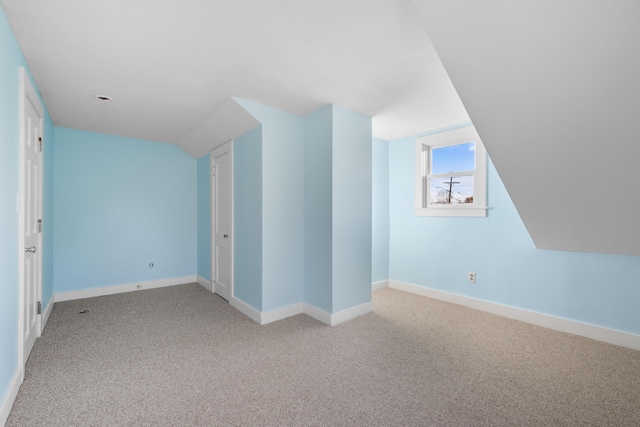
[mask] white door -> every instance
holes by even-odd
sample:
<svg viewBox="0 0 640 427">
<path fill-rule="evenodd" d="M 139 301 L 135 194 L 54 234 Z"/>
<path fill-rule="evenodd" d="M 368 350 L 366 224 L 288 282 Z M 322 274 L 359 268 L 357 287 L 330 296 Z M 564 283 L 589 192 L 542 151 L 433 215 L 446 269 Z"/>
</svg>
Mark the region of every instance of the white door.
<svg viewBox="0 0 640 427">
<path fill-rule="evenodd" d="M 20 192 L 19 199 L 20 245 L 20 258 L 21 308 L 22 313 L 21 319 L 22 362 L 26 363 L 35 341 L 40 332 L 39 302 L 41 290 L 41 270 L 42 258 L 41 254 L 42 206 L 42 179 L 41 175 L 42 165 L 41 155 L 42 145 L 42 122 L 43 110 L 38 97 L 23 69 L 20 70 L 21 91 L 21 103 Z"/>
<path fill-rule="evenodd" d="M 211 153 L 211 163 L 212 179 L 211 183 L 212 217 L 212 279 L 214 292 L 227 300 L 232 296 L 233 267 L 232 226 L 233 199 L 232 186 L 232 140 L 215 149 Z"/>
</svg>

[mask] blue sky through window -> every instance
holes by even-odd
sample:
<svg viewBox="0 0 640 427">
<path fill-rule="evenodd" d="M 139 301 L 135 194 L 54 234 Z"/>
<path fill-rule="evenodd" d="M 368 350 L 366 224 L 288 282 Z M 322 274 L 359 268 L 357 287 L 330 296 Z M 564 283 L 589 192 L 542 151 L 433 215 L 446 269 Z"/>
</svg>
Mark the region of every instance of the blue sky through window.
<svg viewBox="0 0 640 427">
<path fill-rule="evenodd" d="M 431 152 L 432 166 L 431 175 L 448 174 L 452 174 L 449 176 L 443 176 L 431 178 L 429 182 L 430 192 L 430 203 L 435 204 L 456 204 L 473 203 L 474 190 L 473 179 L 473 175 L 459 175 L 455 172 L 473 171 L 475 168 L 475 141 L 443 147 L 433 148 Z"/>
<path fill-rule="evenodd" d="M 437 174 L 475 170 L 475 142 L 471 141 L 466 143 L 432 149 L 432 167 L 431 174 Z"/>
</svg>

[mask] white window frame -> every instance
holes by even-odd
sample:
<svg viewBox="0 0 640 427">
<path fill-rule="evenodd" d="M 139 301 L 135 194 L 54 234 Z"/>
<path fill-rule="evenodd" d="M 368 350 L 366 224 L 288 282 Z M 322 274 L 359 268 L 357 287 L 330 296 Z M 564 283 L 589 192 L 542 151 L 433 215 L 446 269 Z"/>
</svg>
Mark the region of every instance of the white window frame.
<svg viewBox="0 0 640 427">
<path fill-rule="evenodd" d="M 416 147 L 415 202 L 416 216 L 449 216 L 472 217 L 486 217 L 487 206 L 486 199 L 486 168 L 487 158 L 486 151 L 478 134 L 473 126 L 453 130 L 417 138 Z M 430 204 L 428 180 L 431 166 L 431 150 L 438 148 L 475 141 L 475 171 L 454 171 L 466 175 L 472 175 L 474 184 L 474 202 L 467 204 Z"/>
</svg>

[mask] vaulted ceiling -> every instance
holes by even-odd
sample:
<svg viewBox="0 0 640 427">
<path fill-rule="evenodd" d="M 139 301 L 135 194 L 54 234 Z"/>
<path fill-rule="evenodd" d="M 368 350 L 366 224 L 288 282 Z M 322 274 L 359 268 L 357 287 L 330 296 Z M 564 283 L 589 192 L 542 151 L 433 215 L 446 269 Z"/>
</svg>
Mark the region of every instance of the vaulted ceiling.
<svg viewBox="0 0 640 427">
<path fill-rule="evenodd" d="M 373 117 L 373 135 L 389 140 L 473 121 L 535 244 L 538 248 L 640 255 L 640 229 L 637 218 L 640 211 L 640 144 L 634 131 L 640 114 L 640 31 L 636 21 L 640 13 L 640 3 L 628 0 L 523 0 L 387 0 L 332 0 L 313 2 L 294 0 L 161 1 L 0 0 L 56 126 L 62 126 L 174 143 L 198 157 L 217 144 L 234 137 L 255 126 L 256 122 L 232 98 L 243 98 L 304 116 L 332 102 Z M 96 100 L 94 95 L 108 95 L 114 99 L 106 104 Z"/>
<path fill-rule="evenodd" d="M 264 1 L 260 0 L 188 1 L 126 0 L 95 1 L 77 0 L 1 0 L 14 31 L 55 125 L 174 143 L 199 157 L 209 151 L 212 141 L 237 136 L 255 125 L 230 98 L 237 97 L 265 104 L 299 115 L 305 115 L 332 103 L 372 116 L 374 135 L 388 140 L 470 121 L 410 2 L 406 1 L 333 0 L 316 2 L 293 0 Z M 93 95 L 107 95 L 114 99 L 108 103 L 99 103 Z"/>
<path fill-rule="evenodd" d="M 640 2 L 621 0 L 547 0 L 525 1 L 497 0 L 415 0 L 416 9 L 533 240 L 538 248 L 634 255 L 640 255 L 640 139 L 637 122 L 640 118 Z"/>
</svg>

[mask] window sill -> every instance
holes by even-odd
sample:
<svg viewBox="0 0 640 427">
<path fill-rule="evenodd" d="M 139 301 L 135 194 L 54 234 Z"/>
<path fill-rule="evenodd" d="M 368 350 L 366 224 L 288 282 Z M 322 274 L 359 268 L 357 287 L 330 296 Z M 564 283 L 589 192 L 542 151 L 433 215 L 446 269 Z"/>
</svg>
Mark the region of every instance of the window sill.
<svg viewBox="0 0 640 427">
<path fill-rule="evenodd" d="M 484 207 L 466 207 L 462 208 L 416 208 L 415 212 L 417 216 L 444 217 L 486 217 L 488 208 Z"/>
</svg>

